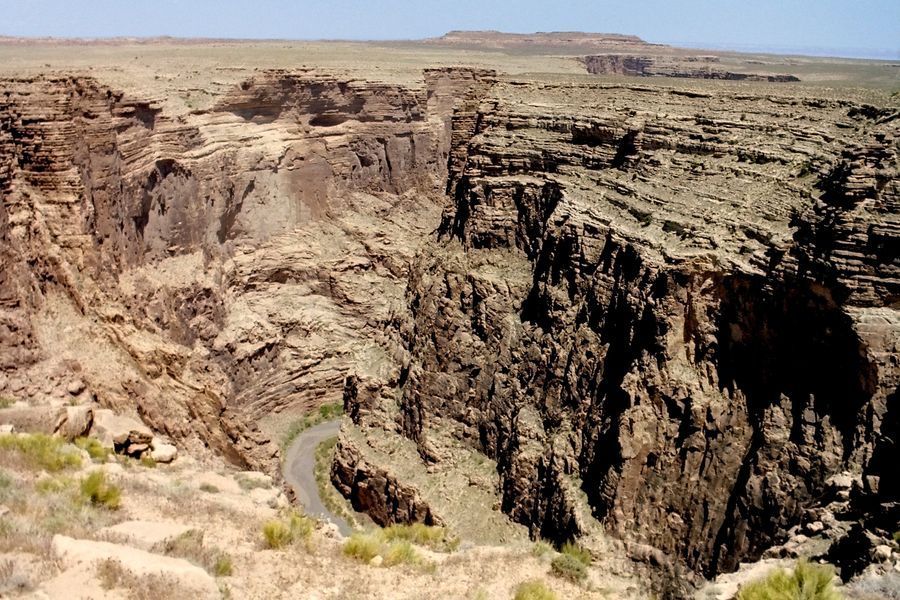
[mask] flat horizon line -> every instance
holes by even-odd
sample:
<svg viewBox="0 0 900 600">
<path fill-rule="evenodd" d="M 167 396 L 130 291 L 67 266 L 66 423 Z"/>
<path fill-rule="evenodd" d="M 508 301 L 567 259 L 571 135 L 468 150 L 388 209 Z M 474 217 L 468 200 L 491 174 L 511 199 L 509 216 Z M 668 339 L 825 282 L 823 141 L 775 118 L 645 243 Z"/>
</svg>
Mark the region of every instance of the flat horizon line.
<svg viewBox="0 0 900 600">
<path fill-rule="evenodd" d="M 606 32 L 560 31 L 522 32 L 507 32 L 496 30 L 452 30 L 440 36 L 413 38 L 293 38 L 194 36 L 151 35 L 141 36 L 124 35 L 108 36 L 28 36 L 0 34 L 0 46 L 14 41 L 85 44 L 111 42 L 139 42 L 168 41 L 185 43 L 198 42 L 237 43 L 262 42 L 391 43 L 426 43 L 454 33 L 493 33 L 518 36 L 560 34 L 608 35 L 638 38 L 649 46 L 662 45 L 678 49 L 719 51 L 746 54 L 765 54 L 783 56 L 796 56 L 816 58 L 834 58 L 860 60 L 889 61 L 900 60 L 900 51 L 881 48 L 807 46 L 739 44 L 723 44 L 707 42 L 665 41 L 654 41 L 646 40 L 637 35 Z"/>
</svg>

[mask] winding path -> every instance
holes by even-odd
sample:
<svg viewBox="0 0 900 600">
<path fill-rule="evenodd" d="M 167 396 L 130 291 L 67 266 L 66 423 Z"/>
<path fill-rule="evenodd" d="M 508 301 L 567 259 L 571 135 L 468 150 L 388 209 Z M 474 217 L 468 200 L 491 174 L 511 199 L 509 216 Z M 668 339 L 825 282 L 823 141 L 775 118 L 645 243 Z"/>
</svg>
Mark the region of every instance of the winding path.
<svg viewBox="0 0 900 600">
<path fill-rule="evenodd" d="M 318 446 L 329 438 L 338 435 L 342 419 L 334 419 L 302 431 L 288 449 L 285 458 L 283 469 L 284 478 L 293 490 L 298 501 L 308 515 L 326 520 L 336 525 L 342 535 L 349 536 L 352 532 L 350 525 L 341 517 L 330 512 L 324 504 L 320 496 L 315 475 L 315 453 Z"/>
</svg>

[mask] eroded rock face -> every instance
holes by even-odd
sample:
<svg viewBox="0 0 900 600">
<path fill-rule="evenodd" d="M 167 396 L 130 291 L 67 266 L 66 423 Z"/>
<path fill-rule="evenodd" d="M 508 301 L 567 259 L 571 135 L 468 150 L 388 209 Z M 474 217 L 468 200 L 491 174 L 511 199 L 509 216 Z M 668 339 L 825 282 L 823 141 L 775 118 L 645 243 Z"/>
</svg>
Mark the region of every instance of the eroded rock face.
<svg viewBox="0 0 900 600">
<path fill-rule="evenodd" d="M 798 82 L 799 78 L 790 74 L 782 74 L 728 71 L 717 66 L 719 59 L 714 56 L 664 56 L 642 55 L 603 54 L 586 56 L 583 60 L 585 67 L 589 73 L 597 75 L 621 75 L 641 77 L 664 77 L 737 81 L 776 82 Z"/>
<path fill-rule="evenodd" d="M 38 402 L 71 396 L 61 372 L 77 372 L 81 388 L 106 407 L 141 417 L 149 426 L 179 442 L 211 447 L 241 464 L 274 470 L 276 449 L 261 431 L 283 410 L 302 411 L 341 397 L 346 372 L 364 356 L 376 371 L 383 362 L 376 336 L 402 301 L 407 264 L 421 238 L 437 226 L 445 181 L 453 97 L 461 95 L 479 76 L 467 71 L 433 70 L 419 87 L 352 81 L 307 71 L 258 73 L 221 98 L 210 111 L 177 116 L 166 115 L 152 99 L 134 99 L 86 77 L 41 77 L 3 81 L 0 121 L 0 390 Z"/>
<path fill-rule="evenodd" d="M 339 448 L 333 464 L 332 478 L 340 492 L 352 500 L 355 510 L 368 514 L 378 525 L 385 526 L 397 523 L 422 523 L 433 526 L 444 524 L 432 512 L 430 507 L 420 498 L 416 489 L 405 485 L 383 468 L 366 461 L 353 446 L 343 443 Z"/>
<path fill-rule="evenodd" d="M 355 382 L 347 404 L 359 424 L 381 431 L 397 428 L 416 442 L 425 463 L 442 462 L 441 439 L 448 433 L 497 460 L 502 510 L 540 536 L 561 541 L 587 532 L 575 495 L 562 492 L 574 477 L 595 517 L 619 536 L 652 546 L 708 575 L 730 570 L 780 540 L 824 490 L 827 477 L 847 469 L 873 473 L 868 495 L 896 507 L 896 490 L 883 462 L 893 446 L 881 437 L 893 424 L 900 319 L 894 307 L 900 283 L 896 251 L 898 150 L 894 110 L 801 96 L 754 97 L 607 86 L 510 85 L 500 82 L 481 100 L 472 137 L 452 141 L 465 158 L 451 163 L 449 187 L 456 202 L 444 215 L 440 240 L 419 257 L 410 279 L 409 316 L 395 327 L 405 365 L 396 383 Z M 377 409 L 378 401 L 401 406 L 395 418 Z"/>
<path fill-rule="evenodd" d="M 87 396 L 119 412 L 129 412 L 181 446 L 210 447 L 240 464 L 274 471 L 277 451 L 266 432 L 279 413 L 342 398 L 357 429 L 339 445 L 332 479 L 379 521 L 450 522 L 399 472 L 369 458 L 407 450 L 446 487 L 459 480 L 450 468 L 465 452 L 490 456 L 467 482 L 487 512 L 495 507 L 539 536 L 559 541 L 590 534 L 599 522 L 656 565 L 674 559 L 708 575 L 727 570 L 781 540 L 836 473 L 853 472 L 861 483 L 846 499 L 870 527 L 884 527 L 899 505 L 895 469 L 898 315 L 896 108 L 766 89 L 766 93 L 508 80 L 486 70 L 429 70 L 418 88 L 349 80 L 308 72 L 261 72 L 221 98 L 210 111 L 168 116 L 150 99 L 133 99 L 82 76 L 5 80 L 0 122 L 0 391 L 62 399 Z M 365 445 L 381 436 L 406 442 L 366 454 Z"/>
</svg>

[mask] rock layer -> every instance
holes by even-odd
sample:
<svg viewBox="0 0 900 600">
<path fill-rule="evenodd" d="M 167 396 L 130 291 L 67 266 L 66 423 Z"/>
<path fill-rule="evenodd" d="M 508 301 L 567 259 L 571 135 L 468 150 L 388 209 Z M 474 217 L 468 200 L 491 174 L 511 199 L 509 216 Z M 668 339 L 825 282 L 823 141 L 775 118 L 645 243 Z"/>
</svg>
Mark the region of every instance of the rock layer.
<svg viewBox="0 0 900 600">
<path fill-rule="evenodd" d="M 750 73 L 728 71 L 717 67 L 718 57 L 710 56 L 662 56 L 640 55 L 603 54 L 586 56 L 583 60 L 585 67 L 589 73 L 597 75 L 621 75 L 643 77 L 663 77 L 741 81 L 772 82 L 796 82 L 801 80 L 797 77 L 789 74 Z"/>
<path fill-rule="evenodd" d="M 395 328 L 404 367 L 395 382 L 355 382 L 347 403 L 358 424 L 379 431 L 397 429 L 415 442 L 426 465 L 449 460 L 441 445 L 448 433 L 497 461 L 502 510 L 538 535 L 562 542 L 592 530 L 567 482 L 576 481 L 594 517 L 618 536 L 651 546 L 707 575 L 729 570 L 780 540 L 822 493 L 827 477 L 845 470 L 872 472 L 866 497 L 895 506 L 896 492 L 882 462 L 892 443 L 879 441 L 894 421 L 900 317 L 894 308 L 898 290 L 896 109 L 800 95 L 746 95 L 599 85 L 500 83 L 482 97 L 471 138 L 452 140 L 461 157 L 451 162 L 449 187 L 456 203 L 444 213 L 440 241 L 421 254 L 411 275 L 408 318 Z M 399 402 L 397 414 L 383 407 Z"/>
<path fill-rule="evenodd" d="M 859 476 L 847 508 L 874 531 L 888 527 L 899 503 L 892 458 L 896 453 L 898 366 L 898 107 L 863 103 L 835 92 L 774 88 L 581 84 L 499 76 L 489 70 L 430 69 L 418 87 L 360 81 L 307 71 L 261 71 L 216 100 L 212 109 L 174 117 L 151 98 L 135 99 L 84 76 L 4 79 L 0 124 L 0 391 L 52 409 L 73 398 L 130 413 L 181 445 L 212 448 L 240 464 L 274 471 L 277 451 L 270 439 L 290 415 L 342 397 L 352 421 L 337 450 L 332 479 L 379 521 L 484 522 L 475 507 L 453 507 L 453 498 L 474 498 L 504 537 L 518 535 L 505 516 L 554 541 L 595 538 L 600 525 L 625 540 L 626 550 L 657 567 L 682 563 L 706 575 L 726 571 L 784 539 L 839 472 Z M 409 472 L 385 463 L 414 454 L 423 489 L 406 482 Z M 451 498 L 451 485 L 472 489 Z"/>
<path fill-rule="evenodd" d="M 165 115 L 153 99 L 133 99 L 86 77 L 42 77 L 2 81 L 6 93 L 0 103 L 0 366 L 0 391 L 34 402 L 60 402 L 70 384 L 59 373 L 77 372 L 91 396 L 107 407 L 138 414 L 147 424 L 177 441 L 211 447 L 244 464 L 274 470 L 276 450 L 256 428 L 279 411 L 302 412 L 330 399 L 340 399 L 348 365 L 367 359 L 378 369 L 377 333 L 401 299 L 407 259 L 418 240 L 435 228 L 446 170 L 453 98 L 464 93 L 476 77 L 465 69 L 428 72 L 428 84 L 415 87 L 350 80 L 308 71 L 259 73 L 221 97 L 211 110 L 178 116 Z"/>
</svg>

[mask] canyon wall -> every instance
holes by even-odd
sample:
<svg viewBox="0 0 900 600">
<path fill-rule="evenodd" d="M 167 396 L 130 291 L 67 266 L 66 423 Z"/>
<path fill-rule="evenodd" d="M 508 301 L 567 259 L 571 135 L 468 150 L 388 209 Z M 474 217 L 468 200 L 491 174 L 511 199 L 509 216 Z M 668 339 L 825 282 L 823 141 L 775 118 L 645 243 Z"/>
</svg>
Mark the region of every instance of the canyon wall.
<svg viewBox="0 0 900 600">
<path fill-rule="evenodd" d="M 718 66 L 719 58 L 714 56 L 662 56 L 640 55 L 603 54 L 584 56 L 583 61 L 587 72 L 597 75 L 621 75 L 641 77 L 663 77 L 741 81 L 772 82 L 798 82 L 799 78 L 790 74 L 750 73 L 729 71 Z"/>
<path fill-rule="evenodd" d="M 887 436 L 896 426 L 897 352 L 900 335 L 897 201 L 900 197 L 896 109 L 802 95 L 715 93 L 621 86 L 501 82 L 482 94 L 470 136 L 454 138 L 449 187 L 455 203 L 444 212 L 438 241 L 421 252 L 410 275 L 407 315 L 394 326 L 402 370 L 390 380 L 355 379 L 346 401 L 352 417 L 370 439 L 393 432 L 415 442 L 421 461 L 432 470 L 449 469 L 459 443 L 496 461 L 501 510 L 539 536 L 560 542 L 590 533 L 594 520 L 637 547 L 649 546 L 707 576 L 730 570 L 781 540 L 825 491 L 828 477 L 846 471 L 865 476 L 853 499 L 871 511 L 896 510 L 896 483 L 883 461 L 896 448 Z M 353 479 L 339 463 L 336 480 Z"/>
<path fill-rule="evenodd" d="M 251 77 L 218 100 L 210 111 L 165 115 L 153 99 L 131 98 L 88 77 L 42 77 L 4 80 L 0 111 L 0 370 L 0 393 L 39 404 L 65 402 L 67 385 L 74 377 L 86 381 L 90 396 L 106 406 L 139 413 L 153 428 L 187 444 L 211 447 L 238 462 L 269 470 L 277 467 L 276 448 L 258 428 L 285 410 L 299 413 L 340 398 L 346 373 L 363 356 L 376 363 L 379 346 L 372 340 L 403 297 L 406 265 L 418 240 L 437 225 L 448 158 L 453 97 L 463 94 L 476 75 L 466 70 L 429 70 L 428 84 L 415 87 L 350 80 L 308 71 L 265 71 Z"/>
<path fill-rule="evenodd" d="M 415 86 L 360 81 L 309 71 L 261 71 L 217 99 L 210 110 L 167 115 L 153 98 L 132 98 L 85 76 L 4 79 L 0 128 L 0 393 L 35 404 L 66 404 L 75 388 L 81 400 L 137 414 L 159 432 L 193 449 L 211 448 L 241 465 L 276 471 L 278 429 L 319 404 L 343 400 L 349 413 L 331 474 L 337 486 L 381 523 L 420 519 L 505 542 L 528 533 L 559 542 L 608 530 L 638 552 L 712 576 L 779 543 L 824 493 L 830 476 L 847 471 L 858 480 L 846 508 L 873 530 L 892 526 L 900 499 L 891 458 L 896 455 L 898 367 L 898 111 L 825 91 L 587 84 L 509 77 L 474 69 L 433 69 Z"/>
</svg>

